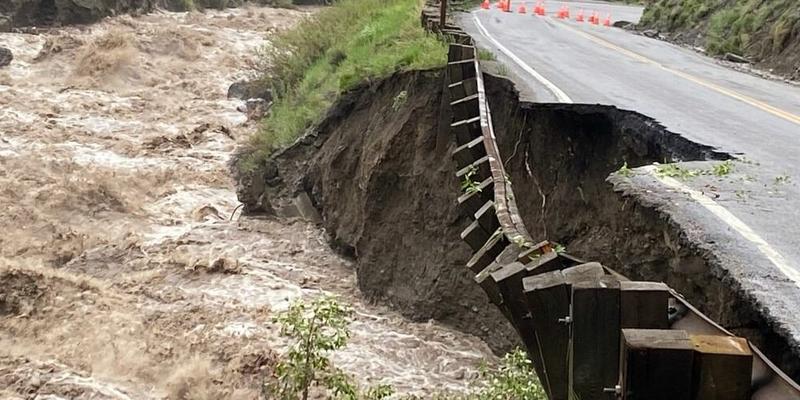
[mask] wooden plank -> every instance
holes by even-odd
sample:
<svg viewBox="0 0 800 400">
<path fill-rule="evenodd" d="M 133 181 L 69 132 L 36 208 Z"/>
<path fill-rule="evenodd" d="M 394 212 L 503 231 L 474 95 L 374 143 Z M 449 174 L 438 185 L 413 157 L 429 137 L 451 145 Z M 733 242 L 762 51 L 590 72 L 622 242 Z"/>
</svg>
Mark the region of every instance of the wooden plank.
<svg viewBox="0 0 800 400">
<path fill-rule="evenodd" d="M 621 377 L 622 396 L 623 400 L 669 400 L 690 399 L 692 387 L 692 369 L 694 353 L 693 345 L 686 331 L 678 330 L 622 329 L 622 350 L 620 371 Z"/>
<path fill-rule="evenodd" d="M 604 393 L 604 388 L 614 388 L 618 383 L 620 350 L 619 307 L 620 296 L 619 281 L 607 275 L 594 280 L 574 283 L 572 287 L 572 309 L 570 367 L 570 389 L 580 400 L 606 399 L 608 395 Z"/>
<path fill-rule="evenodd" d="M 469 225 L 460 233 L 460 238 L 468 244 L 473 250 L 473 251 L 477 251 L 483 247 L 485 243 L 489 240 L 491 234 L 486 231 L 477 221 L 474 221 Z"/>
<path fill-rule="evenodd" d="M 566 282 L 571 283 L 596 279 L 598 279 L 605 275 L 604 267 L 600 263 L 594 262 L 590 262 L 563 269 L 563 273 Z"/>
<path fill-rule="evenodd" d="M 669 288 L 666 284 L 659 282 L 648 282 L 628 281 L 620 283 L 621 309 L 621 328 L 662 329 L 669 329 L 668 311 Z"/>
<path fill-rule="evenodd" d="M 484 245 L 477 251 L 475 253 L 467 263 L 467 266 L 472 272 L 477 274 L 493 262 L 503 251 L 509 244 L 504 235 L 502 234 L 500 228 L 498 231 L 494 232 Z"/>
<path fill-rule="evenodd" d="M 538 376 L 545 376 L 537 335 L 523 290 L 522 280 L 526 277 L 527 269 L 525 265 L 519 262 L 513 262 L 490 274 L 492 278 L 496 283 L 503 300 L 503 304 L 511 316 L 511 322 L 518 332 L 526 349 Z M 547 381 L 543 379 L 542 384 L 545 391 L 549 392 Z"/>
<path fill-rule="evenodd" d="M 499 222 L 497 218 L 495 213 L 494 202 L 490 200 L 485 203 L 474 215 L 475 219 L 484 230 L 488 232 L 494 232 L 500 227 Z"/>
<path fill-rule="evenodd" d="M 560 270 L 523 278 L 523 288 L 540 348 L 540 355 L 544 373 L 540 378 L 549 389 L 548 398 L 552 400 L 568 400 L 568 386 L 569 380 L 567 356 L 569 340 L 569 325 L 563 319 L 569 315 L 570 288 Z"/>
<path fill-rule="evenodd" d="M 750 382 L 753 358 L 752 353 L 746 339 L 730 336 L 702 335 L 691 335 L 690 339 L 693 345 L 695 353 L 693 369 L 693 377 L 692 400 L 745 400 L 750 398 Z"/>
<path fill-rule="evenodd" d="M 454 150 L 452 154 L 458 169 L 460 169 L 487 155 L 486 154 L 483 144 L 483 136 L 475 138 L 471 141 L 460 146 Z"/>
</svg>

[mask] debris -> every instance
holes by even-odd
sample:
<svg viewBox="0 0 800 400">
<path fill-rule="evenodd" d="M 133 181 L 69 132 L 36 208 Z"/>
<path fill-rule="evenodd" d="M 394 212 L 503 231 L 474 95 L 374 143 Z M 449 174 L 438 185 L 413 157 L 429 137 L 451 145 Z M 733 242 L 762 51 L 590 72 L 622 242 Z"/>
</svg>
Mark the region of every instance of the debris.
<svg viewBox="0 0 800 400">
<path fill-rule="evenodd" d="M 738 63 L 753 63 L 748 58 L 732 53 L 729 52 L 724 54 L 723 58 L 727 61 Z"/>
</svg>

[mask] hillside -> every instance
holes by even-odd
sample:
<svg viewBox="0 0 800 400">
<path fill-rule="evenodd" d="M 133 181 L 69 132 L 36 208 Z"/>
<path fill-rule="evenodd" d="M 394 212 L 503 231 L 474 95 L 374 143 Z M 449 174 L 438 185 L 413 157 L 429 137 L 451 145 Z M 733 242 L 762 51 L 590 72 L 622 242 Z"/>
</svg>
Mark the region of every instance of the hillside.
<svg viewBox="0 0 800 400">
<path fill-rule="evenodd" d="M 721 55 L 728 53 L 743 55 L 753 60 L 759 67 L 772 70 L 776 73 L 796 79 L 800 78 L 800 7 L 797 0 L 650 0 L 647 5 L 641 23 L 642 28 L 658 29 L 677 41 L 703 47 L 712 55 Z"/>
</svg>

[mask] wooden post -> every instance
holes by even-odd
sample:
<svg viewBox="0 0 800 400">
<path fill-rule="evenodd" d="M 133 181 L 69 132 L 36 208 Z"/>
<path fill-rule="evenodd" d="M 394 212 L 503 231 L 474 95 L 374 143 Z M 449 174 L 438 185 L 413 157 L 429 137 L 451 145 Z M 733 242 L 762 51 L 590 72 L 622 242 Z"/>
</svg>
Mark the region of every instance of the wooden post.
<svg viewBox="0 0 800 400">
<path fill-rule="evenodd" d="M 676 330 L 622 329 L 622 347 L 620 371 L 622 384 L 622 400 L 667 400 L 690 399 L 692 387 L 692 367 L 694 352 L 693 345 L 686 331 Z"/>
<path fill-rule="evenodd" d="M 441 1 L 440 6 L 440 22 L 441 26 L 440 29 L 445 29 L 446 25 L 447 5 L 447 0 L 439 0 Z"/>
<path fill-rule="evenodd" d="M 668 311 L 669 288 L 666 284 L 657 282 L 645 282 L 624 281 L 620 283 L 621 309 L 621 329 L 669 329 Z"/>
<path fill-rule="evenodd" d="M 750 398 L 750 392 L 753 356 L 748 343 L 746 339 L 729 336 L 693 335 L 690 336 L 695 352 L 695 359 L 693 367 L 693 393 L 692 400 L 746 400 Z"/>
<path fill-rule="evenodd" d="M 588 263 L 558 271 L 549 272 L 523 279 L 523 287 L 528 303 L 528 308 L 532 316 L 533 324 L 539 343 L 543 367 L 546 376 L 540 378 L 546 381 L 550 390 L 548 396 L 550 400 L 568 400 L 569 377 L 567 356 L 569 347 L 569 328 L 571 284 L 578 281 L 596 279 L 604 274 L 602 266 L 597 263 Z"/>
<path fill-rule="evenodd" d="M 526 266 L 519 262 L 512 262 L 489 274 L 495 282 L 502 298 L 502 307 L 506 308 L 505 313 L 511 316 L 510 320 L 519 334 L 537 374 L 541 379 L 543 387 L 549 394 L 549 389 L 544 378 L 545 374 L 541 360 L 540 347 L 537 336 L 523 291 L 522 279 L 527 275 Z"/>
<path fill-rule="evenodd" d="M 606 400 L 608 396 L 604 389 L 614 389 L 619 382 L 620 334 L 620 300 L 619 281 L 608 275 L 589 281 L 575 283 L 572 287 L 572 308 L 570 366 L 570 387 L 576 398 L 583 400 Z"/>
</svg>

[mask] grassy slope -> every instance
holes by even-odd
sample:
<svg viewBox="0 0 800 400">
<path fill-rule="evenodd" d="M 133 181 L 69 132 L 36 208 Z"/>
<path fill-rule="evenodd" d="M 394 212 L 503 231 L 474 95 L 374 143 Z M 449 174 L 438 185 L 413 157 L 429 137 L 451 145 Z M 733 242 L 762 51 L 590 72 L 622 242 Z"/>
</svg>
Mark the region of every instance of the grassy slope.
<svg viewBox="0 0 800 400">
<path fill-rule="evenodd" d="M 675 33 L 683 32 L 687 34 L 683 39 L 692 41 L 699 33 L 699 39 L 694 44 L 705 45 L 710 54 L 722 54 L 730 52 L 749 56 L 756 60 L 761 61 L 783 73 L 792 74 L 799 66 L 800 59 L 797 54 L 800 50 L 800 2 L 796 0 L 651 0 L 647 6 L 642 21 L 643 26 Z"/>
<path fill-rule="evenodd" d="M 421 28 L 419 20 L 421 2 L 417 0 L 340 0 L 334 6 L 324 9 L 315 16 L 301 23 L 294 29 L 279 36 L 265 52 L 264 56 L 269 65 L 265 70 L 264 84 L 272 88 L 276 96 L 276 101 L 269 116 L 264 120 L 262 128 L 252 141 L 253 153 L 244 159 L 245 169 L 249 169 L 276 149 L 291 143 L 309 127 L 317 122 L 340 93 L 363 81 L 381 77 L 402 69 L 422 69 L 443 65 L 446 61 L 446 49 L 444 44 Z"/>
</svg>

